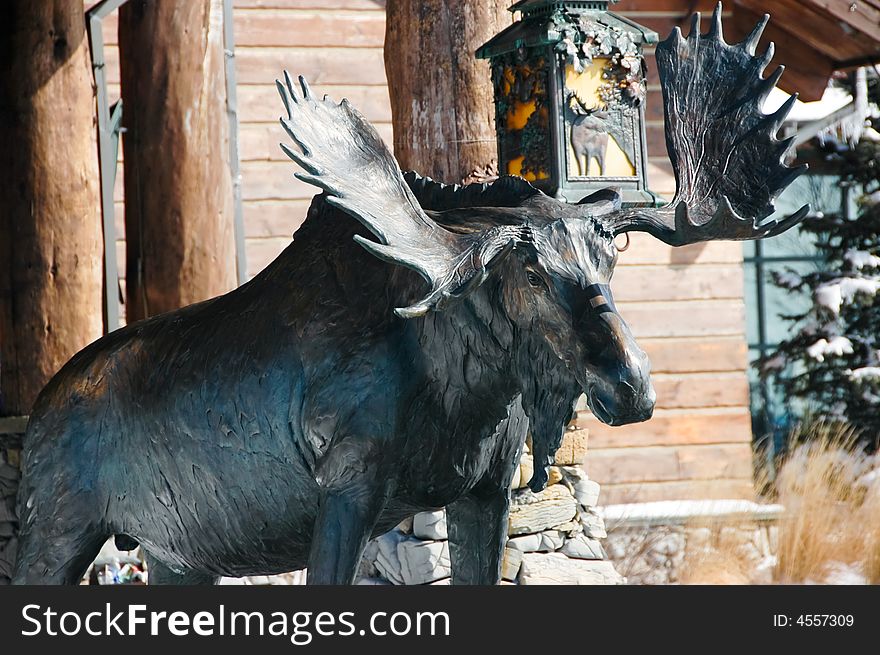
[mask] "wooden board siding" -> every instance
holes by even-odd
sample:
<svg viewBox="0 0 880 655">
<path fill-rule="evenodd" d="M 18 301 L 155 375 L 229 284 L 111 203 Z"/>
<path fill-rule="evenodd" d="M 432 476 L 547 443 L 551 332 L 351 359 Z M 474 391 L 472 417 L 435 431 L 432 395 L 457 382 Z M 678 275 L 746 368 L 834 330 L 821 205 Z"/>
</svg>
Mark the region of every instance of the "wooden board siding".
<svg viewBox="0 0 880 655">
<path fill-rule="evenodd" d="M 587 464 L 590 474 L 603 485 L 602 502 L 704 497 L 748 497 L 752 495 L 750 446 L 741 246 L 737 243 L 709 243 L 673 249 L 645 235 L 633 235 L 631 248 L 621 255 L 612 286 L 621 311 L 652 360 L 659 407 L 649 423 L 617 428 L 602 426 L 584 410 L 576 421 L 592 430 Z M 308 77 L 319 92 L 347 98 L 375 124 L 387 143 L 392 144 L 391 114 L 382 61 L 384 3 L 367 0 L 235 0 L 236 57 L 248 274 L 253 276 L 285 248 L 305 214 L 314 189 L 293 179 L 294 169 L 277 147 L 284 135 L 277 122 L 282 109 L 273 83 L 283 68 Z M 691 7 L 711 12 L 715 0 L 623 0 L 613 9 L 666 35 L 674 25 L 685 24 Z M 651 188 L 668 197 L 675 189 L 664 145 L 662 101 L 653 71 L 647 107 Z M 116 63 L 114 20 L 104 25 L 111 70 Z M 122 236 L 121 167 L 117 187 L 117 224 Z M 111 71 L 110 98 L 118 97 L 118 74 Z M 649 50 L 649 68 L 656 70 Z"/>
<path fill-rule="evenodd" d="M 658 400 L 654 417 L 646 423 L 615 428 L 602 425 L 586 412 L 578 413 L 577 423 L 590 429 L 590 448 L 586 463 L 589 475 L 602 484 L 602 504 L 684 498 L 745 498 L 753 496 L 748 382 L 746 374 L 745 316 L 741 244 L 728 242 L 701 244 L 673 249 L 645 235 L 634 236 L 630 250 L 621 254 L 612 286 L 621 311 L 650 357 Z M 675 182 L 665 148 L 663 102 L 652 48 L 646 51 L 649 86 L 646 110 L 650 189 L 668 198 L 674 193 Z M 612 10 L 658 32 L 662 41 L 677 25 L 687 32 L 693 10 L 711 14 L 716 0 L 621 0 Z M 733 5 L 726 2 L 723 18 L 729 22 Z"/>
<path fill-rule="evenodd" d="M 799 91 L 802 100 L 811 101 L 821 99 L 834 70 L 850 70 L 880 61 L 880 2 L 876 0 L 861 0 L 857 3 L 846 0 L 775 0 L 771 3 L 761 0 L 734 0 L 734 18 L 730 32 L 734 38 L 744 36 L 758 17 L 769 10 L 774 18 L 762 40 L 762 48 L 771 40 L 775 42 L 782 61 L 788 67 L 780 84 L 785 91 Z"/>
<path fill-rule="evenodd" d="M 305 216 L 314 188 L 293 178 L 295 168 L 283 154 L 277 144 L 286 138 L 278 123 L 282 108 L 274 82 L 285 68 L 295 75 L 304 74 L 318 94 L 327 93 L 337 99 L 346 97 L 371 121 L 388 144 L 392 143 L 391 114 L 382 56 L 385 25 L 384 0 L 234 0 L 239 133 L 248 276 L 253 276 L 282 251 Z M 117 18 L 115 12 L 103 22 L 109 96 L 111 103 L 119 97 L 119 79 Z M 123 210 L 123 170 L 120 164 L 115 187 L 118 268 L 124 275 L 125 265 Z"/>
<path fill-rule="evenodd" d="M 293 179 L 294 165 L 281 153 L 278 143 L 286 137 L 278 124 L 282 108 L 273 82 L 286 67 L 293 76 L 305 75 L 317 93 L 327 93 L 338 100 L 346 96 L 375 126 L 387 144 L 392 144 L 391 114 L 383 60 L 385 21 L 384 3 L 371 0 L 235 0 L 234 8 L 243 190 L 248 276 L 256 274 L 289 244 L 291 236 L 304 219 L 314 188 Z"/>
</svg>

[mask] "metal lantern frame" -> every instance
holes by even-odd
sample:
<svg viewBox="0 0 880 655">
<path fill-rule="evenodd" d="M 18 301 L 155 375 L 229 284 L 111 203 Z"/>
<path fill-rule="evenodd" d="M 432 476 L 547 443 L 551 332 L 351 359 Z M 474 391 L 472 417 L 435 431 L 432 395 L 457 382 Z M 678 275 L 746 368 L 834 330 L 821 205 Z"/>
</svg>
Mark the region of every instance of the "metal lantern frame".
<svg viewBox="0 0 880 655">
<path fill-rule="evenodd" d="M 489 60 L 492 65 L 495 95 L 499 172 L 508 174 L 510 131 L 507 126 L 509 103 L 500 86 L 512 86 L 513 82 L 500 80 L 511 69 L 539 75 L 545 74 L 548 142 L 543 143 L 534 129 L 527 133 L 525 127 L 520 129 L 523 144 L 521 148 L 546 157 L 546 177 L 530 180 L 537 187 L 559 199 L 574 203 L 600 188 L 619 187 L 624 204 L 631 206 L 657 205 L 657 196 L 649 191 L 647 183 L 647 147 L 644 100 L 646 93 L 646 79 L 642 47 L 658 43 L 658 35 L 653 31 L 608 10 L 608 1 L 521 0 L 509 8 L 510 12 L 522 12 L 522 17 L 478 49 L 476 57 Z M 566 117 L 571 109 L 566 80 L 566 66 L 570 64 L 581 73 L 586 66 L 592 66 L 595 59 L 608 59 L 620 71 L 627 71 L 627 86 L 637 87 L 638 98 L 626 98 L 627 106 L 615 104 L 610 115 L 618 133 L 631 140 L 629 151 L 621 146 L 634 170 L 634 175 L 589 175 L 590 157 L 586 159 L 585 170 L 573 175 L 569 154 L 571 123 Z M 612 94 L 617 78 L 607 80 Z M 616 93 L 630 93 L 627 88 Z M 537 99 L 535 113 L 539 112 Z"/>
</svg>

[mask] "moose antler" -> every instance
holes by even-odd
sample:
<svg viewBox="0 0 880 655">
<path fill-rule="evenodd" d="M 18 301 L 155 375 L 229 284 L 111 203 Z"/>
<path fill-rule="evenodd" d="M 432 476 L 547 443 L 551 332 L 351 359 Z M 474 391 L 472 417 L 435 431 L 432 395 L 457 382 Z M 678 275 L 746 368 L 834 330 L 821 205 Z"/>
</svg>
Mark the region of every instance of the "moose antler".
<svg viewBox="0 0 880 655">
<path fill-rule="evenodd" d="M 357 219 L 378 239 L 378 243 L 355 234 L 355 240 L 369 252 L 386 261 L 411 268 L 423 276 L 431 285 L 429 295 L 409 307 L 394 310 L 400 317 L 409 318 L 422 315 L 432 309 L 444 307 L 450 300 L 464 295 L 478 286 L 486 277 L 491 267 L 503 259 L 512 249 L 519 233 L 515 226 L 498 226 L 473 235 L 454 234 L 431 220 L 423 211 L 403 177 L 396 161 L 374 128 L 345 99 L 337 104 L 326 96 L 321 100 L 314 98 L 304 77 L 299 77 L 301 92 L 295 89 L 286 70 L 284 83 L 275 80 L 289 117 L 280 122 L 299 150 L 280 144 L 283 151 L 307 173 L 295 173 L 296 177 L 323 190 L 328 204 L 341 209 Z"/>
<path fill-rule="evenodd" d="M 642 230 L 673 246 L 716 239 L 747 240 L 779 235 L 802 220 L 809 211 L 809 204 L 782 221 L 759 222 L 775 211 L 773 202 L 780 192 L 807 169 L 806 165 L 790 168 L 782 162 L 794 139 L 777 140 L 776 134 L 798 96 L 794 95 L 774 114 L 765 115 L 760 108 L 782 74 L 783 65 L 765 79 L 761 77 L 775 50 L 772 43 L 762 57 L 754 52 L 769 18 L 766 14 L 742 44 L 730 45 L 723 40 L 720 1 L 713 15 L 711 27 L 706 35 L 700 33 L 700 13 L 694 15 L 690 33 L 685 40 L 678 27 L 655 49 L 664 98 L 667 149 L 675 172 L 677 191 L 671 203 L 658 209 L 642 208 L 621 212 L 608 222 L 614 234 Z"/>
</svg>

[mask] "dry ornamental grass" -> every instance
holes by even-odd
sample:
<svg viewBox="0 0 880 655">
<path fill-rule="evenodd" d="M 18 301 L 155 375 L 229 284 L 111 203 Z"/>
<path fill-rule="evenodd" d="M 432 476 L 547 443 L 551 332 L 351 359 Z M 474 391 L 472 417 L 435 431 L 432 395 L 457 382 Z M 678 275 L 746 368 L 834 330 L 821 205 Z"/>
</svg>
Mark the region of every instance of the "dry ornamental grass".
<svg viewBox="0 0 880 655">
<path fill-rule="evenodd" d="M 840 423 L 820 419 L 807 422 L 793 432 L 789 454 L 781 465 L 775 484 L 778 502 L 787 509 L 778 526 L 778 544 L 774 562 L 759 563 L 748 557 L 739 542 L 724 536 L 723 529 L 716 529 L 708 543 L 687 548 L 680 577 L 683 584 L 750 584 L 772 582 L 780 584 L 816 583 L 821 584 L 864 582 L 868 584 L 880 584 L 880 456 L 866 454 L 858 444 L 857 435 L 851 427 Z"/>
<path fill-rule="evenodd" d="M 818 420 L 803 428 L 790 455 L 782 466 L 776 484 L 779 502 L 786 507 L 786 517 L 780 525 L 776 572 L 776 579 L 782 583 L 825 582 L 832 571 L 841 564 L 859 568 L 868 584 L 880 584 L 880 470 L 877 457 L 865 454 L 858 446 L 855 432 L 846 425 Z"/>
</svg>

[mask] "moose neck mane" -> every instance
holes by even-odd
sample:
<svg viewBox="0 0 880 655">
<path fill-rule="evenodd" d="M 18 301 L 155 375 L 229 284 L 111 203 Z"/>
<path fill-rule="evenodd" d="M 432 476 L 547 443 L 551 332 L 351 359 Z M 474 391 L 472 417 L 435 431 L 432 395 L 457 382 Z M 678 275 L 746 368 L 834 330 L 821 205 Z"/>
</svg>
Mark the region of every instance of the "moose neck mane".
<svg viewBox="0 0 880 655">
<path fill-rule="evenodd" d="M 572 377 L 539 336 L 517 328 L 501 301 L 506 269 L 513 262 L 506 264 L 470 296 L 442 311 L 431 311 L 424 317 L 402 321 L 393 315 L 394 308 L 404 306 L 425 294 L 426 282 L 413 271 L 378 260 L 351 240 L 354 234 L 368 234 L 354 219 L 317 198 L 289 248 L 252 281 L 284 288 L 285 305 L 282 309 L 301 336 L 350 342 L 353 337 L 362 341 L 400 329 L 401 345 L 407 343 L 424 384 L 412 400 L 411 414 L 420 416 L 421 408 L 434 407 L 435 417 L 454 427 L 451 439 L 471 442 L 486 436 L 506 416 L 509 405 L 521 395 L 523 408 L 529 417 L 538 483 L 559 444 L 574 403 L 580 392 Z"/>
<path fill-rule="evenodd" d="M 515 354 L 517 341 L 515 328 L 503 309 L 500 296 L 500 285 L 489 282 L 483 285 L 466 298 L 441 311 L 432 311 L 421 318 L 411 319 L 407 326 L 417 334 L 427 380 L 442 381 L 443 403 L 454 412 L 458 411 L 492 414 L 491 406 L 502 412 L 520 391 Z M 418 279 L 416 291 L 424 293 L 424 282 Z"/>
<path fill-rule="evenodd" d="M 474 428 L 474 436 L 482 430 L 492 429 L 508 410 L 508 406 L 519 396 L 528 419 L 535 465 L 535 489 L 543 488 L 547 478 L 547 467 L 552 464 L 566 426 L 573 417 L 575 402 L 582 392 L 574 377 L 546 344 L 542 336 L 520 328 L 507 314 L 501 299 L 504 273 L 501 269 L 495 279 L 484 284 L 468 298 L 443 312 L 434 312 L 416 322 L 425 351 L 425 360 L 442 366 L 450 392 L 457 408 L 485 416 L 486 424 Z M 450 361 L 461 362 L 461 366 L 449 366 Z"/>
</svg>

